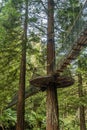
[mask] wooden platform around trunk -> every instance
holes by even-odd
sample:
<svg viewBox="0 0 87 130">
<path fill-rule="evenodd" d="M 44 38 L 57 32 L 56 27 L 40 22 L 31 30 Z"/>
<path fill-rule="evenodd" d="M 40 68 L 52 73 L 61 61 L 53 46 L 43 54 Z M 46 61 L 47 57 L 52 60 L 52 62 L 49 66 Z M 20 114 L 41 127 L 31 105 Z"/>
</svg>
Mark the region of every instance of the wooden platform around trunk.
<svg viewBox="0 0 87 130">
<path fill-rule="evenodd" d="M 74 79 L 70 77 L 58 76 L 60 77 L 48 76 L 41 76 L 30 80 L 30 84 L 36 87 L 45 88 L 47 88 L 49 86 L 53 86 L 59 88 L 63 88 L 68 87 L 74 84 Z"/>
</svg>

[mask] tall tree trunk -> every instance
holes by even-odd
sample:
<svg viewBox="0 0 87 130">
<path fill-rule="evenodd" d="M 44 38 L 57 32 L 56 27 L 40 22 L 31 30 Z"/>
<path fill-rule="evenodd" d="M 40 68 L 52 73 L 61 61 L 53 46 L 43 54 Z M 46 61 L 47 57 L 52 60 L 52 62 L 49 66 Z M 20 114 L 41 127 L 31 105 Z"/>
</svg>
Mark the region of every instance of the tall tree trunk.
<svg viewBox="0 0 87 130">
<path fill-rule="evenodd" d="M 47 41 L 48 39 L 47 48 L 47 63 L 48 65 L 47 70 L 47 74 L 51 74 L 54 70 L 55 64 L 55 50 L 54 35 L 54 1 L 52 0 L 48 0 L 48 26 L 47 35 L 48 33 L 47 38 L 48 38 Z M 59 119 L 58 121 L 59 117 L 58 105 L 57 94 L 57 89 L 54 83 L 53 87 L 51 84 L 51 86 L 49 85 L 47 89 L 47 121 L 46 130 L 59 130 Z"/>
<path fill-rule="evenodd" d="M 81 105 L 79 109 L 80 115 L 80 130 L 86 130 L 85 117 L 85 110 L 84 105 Z M 82 84 L 82 77 L 81 73 L 78 73 L 78 88 L 79 98 L 83 97 L 83 93 Z M 80 69 L 80 61 L 78 61 L 78 66 Z"/>
<path fill-rule="evenodd" d="M 24 124 L 25 110 L 25 84 L 26 70 L 26 50 L 27 36 L 27 28 L 28 24 L 27 26 L 28 16 L 28 0 L 25 0 L 25 16 L 24 27 L 24 31 L 23 35 L 22 39 L 23 37 L 22 42 L 22 55 L 21 59 L 20 72 L 19 87 L 18 99 L 17 110 L 17 125 L 16 130 L 24 130 Z"/>
</svg>

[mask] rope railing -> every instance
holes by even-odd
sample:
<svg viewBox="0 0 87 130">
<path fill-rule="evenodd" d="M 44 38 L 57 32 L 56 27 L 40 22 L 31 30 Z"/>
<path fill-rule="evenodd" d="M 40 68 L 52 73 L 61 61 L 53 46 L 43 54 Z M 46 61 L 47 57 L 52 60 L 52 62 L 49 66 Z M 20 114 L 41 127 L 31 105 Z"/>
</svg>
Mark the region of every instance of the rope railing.
<svg viewBox="0 0 87 130">
<path fill-rule="evenodd" d="M 64 48 L 61 50 L 63 51 L 58 54 L 56 55 L 59 55 L 55 57 L 59 57 L 59 56 L 62 57 L 58 60 L 57 58 L 56 63 L 56 70 L 60 69 L 61 65 L 63 62 L 65 58 L 68 54 L 72 48 L 72 47 L 76 42 L 77 40 L 81 35 L 85 28 L 86 30 L 87 26 L 87 0 L 86 1 L 83 6 L 74 22 L 73 25 L 67 34 L 66 38 L 63 44 Z"/>
</svg>

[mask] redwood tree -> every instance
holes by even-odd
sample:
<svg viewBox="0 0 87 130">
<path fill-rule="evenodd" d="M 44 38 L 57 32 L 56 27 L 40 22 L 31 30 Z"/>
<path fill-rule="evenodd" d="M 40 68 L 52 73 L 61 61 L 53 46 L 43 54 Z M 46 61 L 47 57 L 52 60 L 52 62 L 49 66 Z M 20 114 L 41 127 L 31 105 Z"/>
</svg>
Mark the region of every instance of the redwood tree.
<svg viewBox="0 0 87 130">
<path fill-rule="evenodd" d="M 47 74 L 49 75 L 53 73 L 55 65 L 55 50 L 54 35 L 54 0 L 48 0 L 48 26 L 47 35 L 48 33 L 47 38 L 47 63 L 48 65 L 47 70 Z M 58 115 L 59 117 L 58 108 L 57 93 L 57 89 L 55 84 L 51 85 L 49 85 L 47 89 L 47 123 L 46 130 L 59 130 L 59 126 Z"/>
<path fill-rule="evenodd" d="M 85 116 L 85 108 L 83 104 L 81 104 L 79 108 L 80 124 L 80 130 L 86 130 Z M 80 71 L 78 74 L 78 92 L 80 100 L 84 95 L 83 92 L 83 90 L 82 85 L 83 87 L 82 79 L 82 75 Z M 78 66 L 79 70 L 81 68 L 81 64 L 79 59 L 78 61 Z"/>
<path fill-rule="evenodd" d="M 25 84 L 26 70 L 26 50 L 27 36 L 27 32 L 28 22 L 27 24 L 28 20 L 28 0 L 25 0 L 25 16 L 24 25 L 24 29 L 22 39 L 22 45 L 21 43 L 22 47 L 21 58 L 20 73 L 19 86 L 18 100 L 17 109 L 17 125 L 16 130 L 24 130 L 24 122 L 25 108 Z"/>
</svg>

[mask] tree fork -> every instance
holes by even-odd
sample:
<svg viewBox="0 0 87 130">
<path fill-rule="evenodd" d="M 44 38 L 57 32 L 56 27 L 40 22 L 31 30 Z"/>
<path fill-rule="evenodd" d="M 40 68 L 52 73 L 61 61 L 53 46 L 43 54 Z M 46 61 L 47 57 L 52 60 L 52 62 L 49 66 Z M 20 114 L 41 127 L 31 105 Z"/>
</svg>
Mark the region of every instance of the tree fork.
<svg viewBox="0 0 87 130">
<path fill-rule="evenodd" d="M 55 64 L 55 50 L 54 35 L 54 0 L 48 0 L 48 23 L 47 38 L 47 73 L 48 75 L 53 73 L 54 72 Z M 51 85 L 50 84 L 47 88 L 47 121 L 46 130 L 59 130 L 59 113 L 58 106 L 57 93 L 57 89 L 55 84 Z"/>
</svg>

